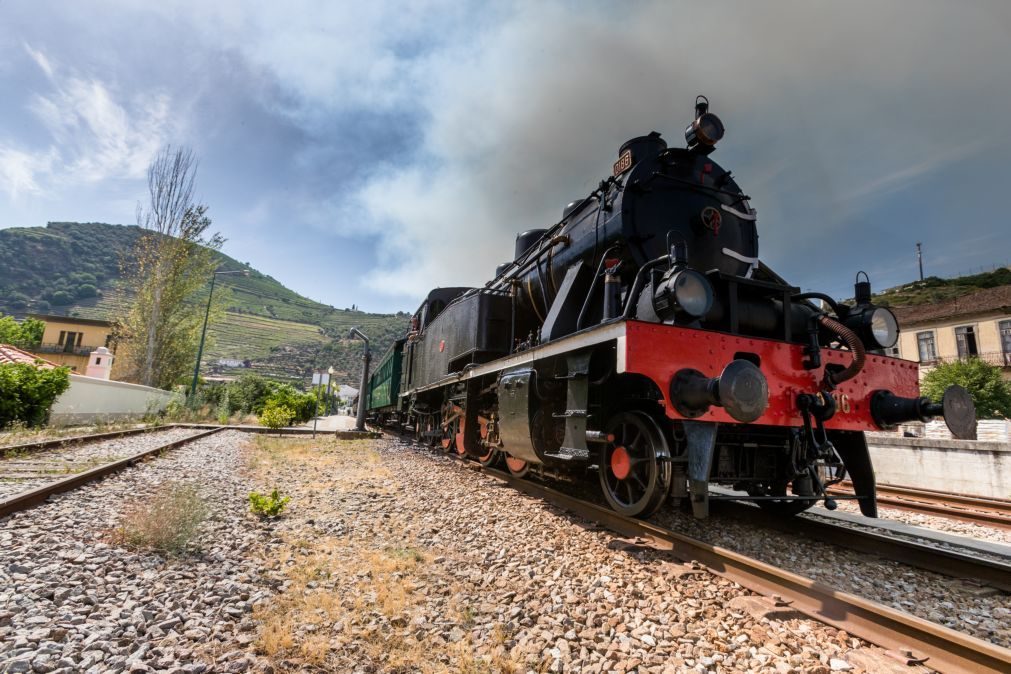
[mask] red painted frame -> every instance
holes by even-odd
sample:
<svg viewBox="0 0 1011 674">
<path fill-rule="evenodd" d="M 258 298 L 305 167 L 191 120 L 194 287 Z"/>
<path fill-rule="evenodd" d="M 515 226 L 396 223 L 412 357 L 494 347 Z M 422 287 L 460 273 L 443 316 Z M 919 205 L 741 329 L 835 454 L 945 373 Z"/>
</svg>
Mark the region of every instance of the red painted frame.
<svg viewBox="0 0 1011 674">
<path fill-rule="evenodd" d="M 648 376 L 661 391 L 666 415 L 672 419 L 682 419 L 669 400 L 669 383 L 676 372 L 684 368 L 692 368 L 714 378 L 740 353 L 751 353 L 759 358 L 761 370 L 768 380 L 770 400 L 767 410 L 754 424 L 777 426 L 801 426 L 803 421 L 795 402 L 798 393 L 818 393 L 825 364 L 847 365 L 852 357 L 849 351 L 822 348 L 822 367 L 806 371 L 802 365 L 804 358 L 802 345 L 766 339 L 737 336 L 716 332 L 633 321 L 626 324 L 625 351 L 625 372 Z M 825 425 L 827 429 L 862 431 L 879 430 L 870 413 L 870 397 L 876 390 L 887 390 L 901 397 L 919 397 L 918 363 L 899 359 L 868 354 L 864 368 L 858 375 L 837 388 L 837 412 Z M 714 406 L 696 420 L 740 424 L 719 407 Z"/>
</svg>

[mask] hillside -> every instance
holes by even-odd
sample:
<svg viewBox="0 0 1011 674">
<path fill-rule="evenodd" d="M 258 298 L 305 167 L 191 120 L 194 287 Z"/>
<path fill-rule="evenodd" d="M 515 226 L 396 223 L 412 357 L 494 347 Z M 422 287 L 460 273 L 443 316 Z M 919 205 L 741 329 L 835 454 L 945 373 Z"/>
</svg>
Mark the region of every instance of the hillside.
<svg viewBox="0 0 1011 674">
<path fill-rule="evenodd" d="M 311 368 L 336 367 L 338 382 L 357 386 L 360 368 L 361 343 L 345 339 L 350 326 L 358 326 L 371 338 L 374 349 L 381 353 L 405 329 L 408 315 L 369 314 L 320 304 L 291 291 L 275 279 L 221 253 L 220 268 L 248 270 L 249 276 L 219 276 L 214 295 L 222 299 L 227 311 L 221 321 L 209 326 L 210 347 L 205 351 L 204 372 L 231 375 L 248 370 L 244 365 L 218 365 L 220 359 L 247 363 L 251 369 L 276 378 L 304 379 Z M 43 313 L 112 320 L 129 306 L 129 298 L 120 285 L 120 260 L 133 246 L 142 231 L 139 227 L 91 223 L 50 223 L 45 227 L 0 229 L 0 312 L 7 314 Z"/>
<path fill-rule="evenodd" d="M 882 306 L 914 306 L 941 302 L 963 296 L 979 290 L 1011 284 L 1011 268 L 999 268 L 994 271 L 968 276 L 945 279 L 933 276 L 928 277 L 923 280 L 888 289 L 874 296 L 873 301 Z"/>
</svg>

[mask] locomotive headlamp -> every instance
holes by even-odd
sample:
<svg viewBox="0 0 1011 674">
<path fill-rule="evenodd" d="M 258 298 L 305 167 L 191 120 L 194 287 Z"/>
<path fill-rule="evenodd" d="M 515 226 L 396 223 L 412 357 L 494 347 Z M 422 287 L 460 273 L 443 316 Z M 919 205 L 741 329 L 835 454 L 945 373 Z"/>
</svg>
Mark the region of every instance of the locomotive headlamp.
<svg viewBox="0 0 1011 674">
<path fill-rule="evenodd" d="M 696 116 L 692 123 L 686 128 L 685 135 L 689 150 L 701 149 L 710 151 L 715 145 L 724 136 L 725 130 L 724 124 L 715 114 L 708 112 L 709 101 L 703 96 L 698 96 L 696 103 Z"/>
<path fill-rule="evenodd" d="M 899 331 L 897 320 L 892 312 L 886 308 L 876 307 L 871 303 L 872 294 L 871 285 L 868 275 L 863 271 L 857 272 L 854 288 L 854 296 L 856 305 L 843 314 L 845 326 L 857 333 L 868 348 L 881 349 L 891 348 L 897 342 Z"/>
<path fill-rule="evenodd" d="M 868 348 L 879 349 L 884 349 L 893 347 L 897 341 L 899 332 L 897 320 L 894 315 L 889 309 L 866 304 L 854 307 L 844 321 L 845 325 L 859 335 Z"/>
<path fill-rule="evenodd" d="M 870 330 L 876 342 L 883 348 L 890 348 L 896 343 L 898 336 L 898 327 L 897 320 L 893 313 L 888 309 L 879 307 L 874 309 L 870 314 Z"/>
<path fill-rule="evenodd" d="M 682 268 L 673 270 L 666 275 L 657 286 L 657 291 L 654 297 L 654 307 L 658 315 L 663 316 L 672 310 L 684 312 L 695 318 L 699 318 L 707 314 L 713 305 L 713 289 L 707 278 L 697 271 Z"/>
</svg>

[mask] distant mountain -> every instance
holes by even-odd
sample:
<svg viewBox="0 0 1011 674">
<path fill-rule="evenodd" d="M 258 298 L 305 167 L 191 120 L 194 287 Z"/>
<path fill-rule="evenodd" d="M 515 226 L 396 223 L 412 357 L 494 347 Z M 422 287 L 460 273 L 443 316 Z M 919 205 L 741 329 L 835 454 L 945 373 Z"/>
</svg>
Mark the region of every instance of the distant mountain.
<svg viewBox="0 0 1011 674">
<path fill-rule="evenodd" d="M 378 355 L 405 331 L 409 314 L 370 314 L 324 305 L 297 294 L 274 279 L 220 252 L 220 268 L 250 271 L 248 276 L 234 275 L 219 277 L 214 294 L 225 299 L 226 313 L 220 322 L 210 324 L 209 334 L 214 343 L 204 354 L 204 373 L 237 374 L 250 368 L 272 377 L 286 379 L 304 379 L 313 367 L 335 366 L 338 382 L 359 385 L 361 342 L 346 340 L 349 327 L 358 326 L 369 336 Z M 131 249 L 142 231 L 139 227 L 93 223 L 54 222 L 42 227 L 0 229 L 0 313 L 19 315 L 30 313 L 65 315 L 111 320 L 126 310 L 130 300 L 121 285 L 120 261 Z"/>
</svg>

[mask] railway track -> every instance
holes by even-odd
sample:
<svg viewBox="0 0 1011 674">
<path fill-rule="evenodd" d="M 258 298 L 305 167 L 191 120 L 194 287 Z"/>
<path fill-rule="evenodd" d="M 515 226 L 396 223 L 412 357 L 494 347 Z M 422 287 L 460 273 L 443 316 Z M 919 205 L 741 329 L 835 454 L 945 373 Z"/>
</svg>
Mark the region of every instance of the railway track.
<svg viewBox="0 0 1011 674">
<path fill-rule="evenodd" d="M 833 524 L 803 515 L 787 519 L 778 517 L 747 504 L 724 502 L 721 506 L 721 511 L 740 519 L 785 533 L 803 536 L 825 543 L 872 555 L 954 578 L 978 582 L 1011 594 L 1011 562 L 1002 562 L 980 557 L 973 549 L 940 548 L 934 545 L 899 536 L 886 535 L 859 525 L 855 526 Z M 875 524 L 870 520 L 868 527 L 873 528 Z"/>
<path fill-rule="evenodd" d="M 106 457 L 102 460 L 85 462 L 77 465 L 67 463 L 65 459 L 36 459 L 31 455 L 41 450 L 69 445 L 84 445 L 157 430 L 169 430 L 176 427 L 160 427 L 156 429 L 136 429 L 68 438 L 3 448 L 1 455 L 9 458 L 0 461 L 0 480 L 6 479 L 16 485 L 19 479 L 31 484 L 26 490 L 16 490 L 0 498 L 0 518 L 27 509 L 44 502 L 52 495 L 72 490 L 83 485 L 124 469 L 159 453 L 179 447 L 217 432 L 225 428 L 195 429 L 195 433 L 163 443 L 151 448 L 124 456 Z M 22 461 L 22 452 L 27 453 L 29 459 Z M 57 477 L 64 473 L 67 477 Z"/>
<path fill-rule="evenodd" d="M 907 487 L 903 486 L 877 484 L 878 505 L 922 514 L 936 516 L 990 526 L 1011 529 L 1011 500 L 996 499 L 957 494 L 951 494 L 933 490 Z M 830 493 L 841 495 L 853 495 L 852 490 L 846 482 L 830 490 Z"/>
<path fill-rule="evenodd" d="M 698 562 L 713 572 L 789 608 L 881 647 L 908 664 L 921 664 L 943 673 L 1005 673 L 1011 671 L 1011 651 L 996 645 L 858 596 L 847 593 L 722 547 L 711 545 L 647 522 L 623 516 L 609 509 L 532 481 L 514 478 L 507 473 L 493 469 L 483 469 L 486 473 L 518 490 L 577 516 L 600 525 L 654 549 L 667 552 L 682 562 Z"/>
<path fill-rule="evenodd" d="M 620 515 L 613 510 L 528 479 L 519 479 L 496 468 L 481 468 L 483 472 L 524 493 L 544 501 L 557 508 L 632 539 L 638 544 L 670 554 L 681 562 L 697 562 L 712 571 L 768 599 L 770 608 L 780 604 L 883 648 L 896 659 L 910 665 L 920 664 L 943 673 L 1011 673 L 1011 650 L 835 588 L 722 547 L 705 543 L 664 527 Z M 875 555 L 958 578 L 976 579 L 1005 591 L 1011 591 L 1011 566 L 1006 564 L 888 536 L 861 529 L 833 525 L 804 518 L 779 521 L 747 505 L 723 502 L 725 506 L 753 511 L 746 516 L 774 528 Z M 398 433 L 404 440 L 413 441 L 407 434 Z"/>
</svg>

